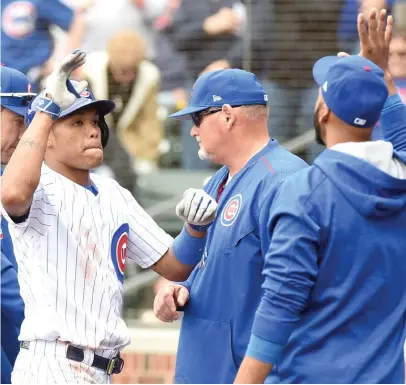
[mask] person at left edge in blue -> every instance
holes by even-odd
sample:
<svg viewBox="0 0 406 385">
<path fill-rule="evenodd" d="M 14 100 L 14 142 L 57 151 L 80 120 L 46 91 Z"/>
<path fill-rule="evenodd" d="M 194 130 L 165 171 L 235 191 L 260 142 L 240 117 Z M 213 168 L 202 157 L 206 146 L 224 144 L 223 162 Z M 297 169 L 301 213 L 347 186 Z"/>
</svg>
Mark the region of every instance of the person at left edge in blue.
<svg viewBox="0 0 406 385">
<path fill-rule="evenodd" d="M 21 324 L 24 318 L 24 304 L 20 294 L 20 290 L 17 277 L 17 272 L 12 264 L 5 255 L 1 252 L 1 384 L 11 384 L 11 375 L 15 361 L 19 351 L 19 344 L 18 337 Z"/>
<path fill-rule="evenodd" d="M 159 291 L 154 302 L 155 313 L 160 320 L 168 322 L 178 318 L 175 305 L 183 305 L 187 299 L 180 334 L 175 373 L 175 383 L 229 383 L 233 381 L 243 357 L 248 343 L 253 319 L 261 297 L 262 269 L 271 234 L 266 227 L 269 209 L 278 190 L 288 176 L 308 166 L 305 162 L 279 145 L 277 141 L 270 138 L 267 125 L 268 119 L 267 95 L 253 73 L 237 69 L 224 69 L 203 74 L 196 80 L 189 107 L 170 116 L 177 119 L 192 119 L 194 124 L 190 132 L 199 144 L 199 157 L 203 160 L 223 165 L 203 188 L 210 196 L 218 201 L 217 218 L 208 230 L 205 248 L 200 264 L 195 268 L 187 281 L 178 284 L 170 283 Z M 182 218 L 183 208 L 177 206 L 177 214 Z M 165 307 L 165 303 L 171 304 L 173 308 Z"/>
<path fill-rule="evenodd" d="M 81 9 L 75 11 L 59 0 L 2 0 L 1 7 L 1 59 L 4 64 L 18 70 L 27 75 L 33 88 L 38 91 L 40 81 L 52 72 L 55 56 L 53 38 L 49 28 L 54 25 L 67 32 L 67 39 L 64 48 L 65 52 L 60 52 L 61 58 L 81 45 L 85 29 L 85 24 Z"/>
<path fill-rule="evenodd" d="M 19 350 L 18 336 L 21 324 L 24 317 L 24 304 L 21 298 L 17 276 L 17 264 L 15 259 L 13 247 L 6 220 L 1 216 L 1 231 L 0 235 L 1 247 L 1 383 L 10 383 L 12 369 Z M 1 175 L 25 130 L 24 118 L 29 102 L 36 95 L 30 92 L 30 87 L 27 77 L 17 70 L 3 66 L 0 67 L 1 89 L 0 99 L 1 103 Z"/>
<path fill-rule="evenodd" d="M 404 346 L 406 334 L 406 236 L 406 152 L 405 139 L 406 125 L 405 106 L 400 102 L 393 83 L 387 75 L 387 57 L 393 19 L 388 17 L 386 26 L 386 12 L 382 11 L 377 24 L 376 10 L 372 10 L 369 20 L 368 33 L 361 13 L 357 19 L 361 43 L 361 54 L 354 56 L 321 58 L 314 66 L 313 75 L 320 88 L 315 111 L 316 137 L 328 147 L 308 169 L 300 171 L 285 181 L 269 213 L 269 231 L 273 234 L 264 265 L 264 293 L 256 314 L 246 355 L 234 383 L 328 383 L 404 383 Z M 371 141 L 372 128 L 380 118 L 384 120 L 385 137 L 392 142 Z"/>
</svg>

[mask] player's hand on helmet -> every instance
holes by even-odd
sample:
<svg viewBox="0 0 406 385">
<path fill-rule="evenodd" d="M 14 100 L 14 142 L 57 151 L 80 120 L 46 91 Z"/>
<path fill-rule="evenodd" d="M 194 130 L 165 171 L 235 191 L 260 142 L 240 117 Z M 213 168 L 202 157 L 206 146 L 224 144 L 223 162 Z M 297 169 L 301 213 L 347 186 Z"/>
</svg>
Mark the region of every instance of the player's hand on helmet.
<svg viewBox="0 0 406 385">
<path fill-rule="evenodd" d="M 183 195 L 183 199 L 176 205 L 176 212 L 177 216 L 185 221 L 190 225 L 197 230 L 201 230 L 197 227 L 207 228 L 214 220 L 216 216 L 217 202 L 202 189 L 194 189 L 192 188 L 185 191 Z"/>
<path fill-rule="evenodd" d="M 74 52 L 68 55 L 60 62 L 56 64 L 52 73 L 48 78 L 46 82 L 46 87 L 45 94 L 52 99 L 54 103 L 58 105 L 62 109 L 67 109 L 73 104 L 80 94 L 88 85 L 86 81 L 77 82 L 74 86 L 68 80 L 72 72 L 84 64 L 86 55 L 83 51 L 75 50 Z"/>
<path fill-rule="evenodd" d="M 159 290 L 155 298 L 153 307 L 155 316 L 160 320 L 164 322 L 172 322 L 178 319 L 180 315 L 178 310 L 177 312 L 177 308 L 185 305 L 189 298 L 189 292 L 184 286 L 176 284 L 170 283 Z"/>
</svg>

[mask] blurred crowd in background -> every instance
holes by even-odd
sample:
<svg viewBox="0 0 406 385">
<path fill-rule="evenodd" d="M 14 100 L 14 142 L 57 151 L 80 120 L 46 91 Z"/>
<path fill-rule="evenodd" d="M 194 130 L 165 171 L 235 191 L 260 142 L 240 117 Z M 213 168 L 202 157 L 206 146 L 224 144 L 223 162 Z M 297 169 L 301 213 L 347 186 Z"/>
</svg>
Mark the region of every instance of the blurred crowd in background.
<svg viewBox="0 0 406 385">
<path fill-rule="evenodd" d="M 131 187 L 137 174 L 149 173 L 160 167 L 179 167 L 186 170 L 208 169 L 213 166 L 198 159 L 196 142 L 189 134 L 191 122 L 170 122 L 166 120 L 168 114 L 184 106 L 196 78 L 203 72 L 230 67 L 244 68 L 255 73 L 267 91 L 271 110 L 269 125 L 271 135 L 283 143 L 292 139 L 313 127 L 313 108 L 317 92 L 311 73 L 312 64 L 322 56 L 339 52 L 358 53 L 358 41 L 356 19 L 359 11 L 367 13 L 373 7 L 386 7 L 395 17 L 396 37 L 392 45 L 391 66 L 395 77 L 406 80 L 406 4 L 404 0 L 203 0 L 3 0 L 2 5 L 2 62 L 27 74 L 37 89 L 41 88 L 55 61 L 76 47 L 80 47 L 89 54 L 86 65 L 73 76 L 79 79 L 87 79 L 96 97 L 109 98 L 116 102 L 117 109 L 108 120 L 114 136 L 106 152 L 106 171 L 110 172 L 126 187 Z M 303 157 L 310 162 L 322 150 L 312 141 L 303 152 Z"/>
<path fill-rule="evenodd" d="M 310 163 L 323 149 L 314 142 L 313 123 L 314 105 L 318 90 L 312 78 L 312 65 L 318 58 L 343 51 L 357 55 L 359 48 L 356 22 L 358 12 L 368 13 L 372 7 L 385 8 L 394 15 L 395 25 L 394 37 L 390 50 L 390 71 L 406 103 L 406 0 L 130 0 L 2 0 L 2 29 L 1 62 L 26 73 L 36 91 L 42 88 L 56 61 L 78 46 L 89 54 L 85 66 L 74 73 L 73 77 L 78 80 L 87 79 L 96 98 L 110 98 L 118 107 L 108 118 L 111 134 L 103 168 L 95 171 L 114 177 L 120 184 L 136 193 L 137 178 L 164 169 L 178 169 L 186 171 L 209 171 L 217 166 L 200 160 L 197 155 L 197 143 L 190 135 L 191 121 L 170 121 L 166 116 L 186 106 L 196 77 L 207 71 L 226 68 L 242 68 L 255 73 L 267 92 L 270 107 L 269 128 L 271 136 L 283 144 L 294 143 L 299 138 L 308 136 L 295 151 Z"/>
</svg>

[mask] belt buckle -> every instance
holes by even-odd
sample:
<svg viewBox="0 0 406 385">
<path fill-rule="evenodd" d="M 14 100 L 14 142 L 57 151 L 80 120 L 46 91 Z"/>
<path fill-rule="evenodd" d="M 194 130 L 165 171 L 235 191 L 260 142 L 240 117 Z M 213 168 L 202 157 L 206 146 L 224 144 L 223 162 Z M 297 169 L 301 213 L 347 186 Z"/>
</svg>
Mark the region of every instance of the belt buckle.
<svg viewBox="0 0 406 385">
<path fill-rule="evenodd" d="M 30 341 L 21 341 L 20 344 L 20 348 L 24 349 L 29 350 L 30 345 Z"/>
<path fill-rule="evenodd" d="M 110 361 L 107 367 L 107 371 L 106 371 L 108 375 L 115 374 L 119 374 L 122 370 L 124 366 L 124 360 L 119 356 L 110 360 Z"/>
</svg>

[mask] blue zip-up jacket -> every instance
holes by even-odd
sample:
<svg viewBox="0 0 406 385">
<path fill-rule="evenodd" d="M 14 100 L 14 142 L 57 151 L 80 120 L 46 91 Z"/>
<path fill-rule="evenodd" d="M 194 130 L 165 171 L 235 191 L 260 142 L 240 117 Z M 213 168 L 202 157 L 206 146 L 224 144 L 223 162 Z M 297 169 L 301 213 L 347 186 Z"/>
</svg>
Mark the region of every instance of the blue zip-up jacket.
<svg viewBox="0 0 406 385">
<path fill-rule="evenodd" d="M 280 146 L 275 140 L 271 140 L 267 146 L 250 160 L 244 168 L 231 179 L 220 196 L 217 217 L 214 224 L 209 228 L 206 247 L 201 263 L 195 269 L 186 284 L 190 292 L 190 298 L 186 306 L 181 329 L 176 366 L 175 383 L 232 383 L 242 360 L 249 340 L 253 319 L 262 294 L 261 285 L 263 281 L 261 274 L 263 268 L 264 256 L 270 241 L 270 234 L 267 228 L 268 214 L 276 192 L 281 184 L 289 175 L 308 166 L 305 162 Z M 224 166 L 212 178 L 204 188 L 213 198 L 217 198 L 219 187 L 228 178 L 228 169 Z"/>
<path fill-rule="evenodd" d="M 259 338 L 284 347 L 271 373 L 269 382 L 294 383 L 404 383 L 404 356 L 403 349 L 406 333 L 406 180 L 394 178 L 367 162 L 335 150 L 327 150 L 316 159 L 313 166 L 298 172 L 283 183 L 269 212 L 269 231 L 273 233 L 271 246 L 265 258 L 263 296 L 255 318 L 252 333 Z M 406 109 L 397 95 L 389 98 L 382 116 L 385 137 L 394 145 L 394 156 L 406 164 Z"/>
</svg>

